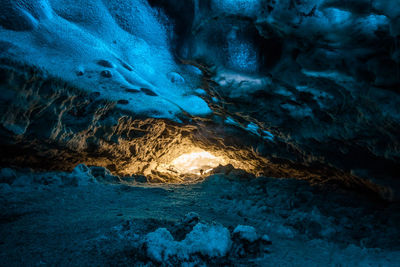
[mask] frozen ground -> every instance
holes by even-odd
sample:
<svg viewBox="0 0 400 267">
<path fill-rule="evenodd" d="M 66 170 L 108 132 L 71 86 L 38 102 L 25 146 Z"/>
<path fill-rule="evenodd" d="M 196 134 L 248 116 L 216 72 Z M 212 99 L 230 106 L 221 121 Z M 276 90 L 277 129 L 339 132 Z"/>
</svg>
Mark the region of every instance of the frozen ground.
<svg viewBox="0 0 400 267">
<path fill-rule="evenodd" d="M 339 189 L 310 187 L 307 183 L 290 179 L 261 178 L 244 181 L 237 177 L 220 174 L 212 176 L 201 183 L 185 185 L 151 185 L 140 183 L 141 177 L 120 178 L 109 175 L 100 168 L 88 169 L 81 165 L 72 173 L 33 173 L 27 170 L 2 169 L 0 181 L 0 266 L 135 266 L 139 265 L 190 266 L 219 266 L 224 265 L 255 266 L 398 266 L 400 259 L 399 226 L 399 204 L 380 203 L 367 201 L 365 197 Z"/>
</svg>

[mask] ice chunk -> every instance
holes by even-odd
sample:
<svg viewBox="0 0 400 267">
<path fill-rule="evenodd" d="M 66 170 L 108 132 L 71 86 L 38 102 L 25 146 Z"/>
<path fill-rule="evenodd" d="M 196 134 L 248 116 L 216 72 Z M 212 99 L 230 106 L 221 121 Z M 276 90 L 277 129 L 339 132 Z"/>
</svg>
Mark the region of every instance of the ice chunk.
<svg viewBox="0 0 400 267">
<path fill-rule="evenodd" d="M 84 164 L 80 164 L 76 166 L 72 172 L 71 176 L 76 178 L 77 180 L 78 185 L 87 185 L 91 183 L 95 182 L 95 180 L 90 169 Z"/>
<path fill-rule="evenodd" d="M 259 135 L 258 130 L 259 130 L 259 126 L 252 122 L 247 125 L 246 130 L 256 135 Z"/>
<path fill-rule="evenodd" d="M 328 18 L 330 22 L 334 24 L 338 24 L 349 23 L 349 19 L 350 19 L 352 15 L 351 12 L 343 10 L 336 8 L 327 8 L 323 11 L 326 13 L 326 17 Z"/>
<path fill-rule="evenodd" d="M 174 240 L 171 234 L 167 229 L 163 228 L 159 228 L 154 232 L 147 234 L 145 243 L 147 247 L 147 255 L 152 259 L 159 262 L 164 261 L 168 259 L 170 255 L 176 255 L 177 253 L 179 243 Z"/>
<path fill-rule="evenodd" d="M 258 136 L 260 136 L 264 139 L 268 140 L 273 141 L 274 137 L 274 135 L 268 131 L 266 130 L 260 130 L 260 127 L 256 124 L 252 122 L 250 123 L 249 123 L 245 129 L 246 130 Z"/>
<path fill-rule="evenodd" d="M 240 124 L 233 119 L 233 118 L 228 116 L 225 120 L 224 122 L 227 124 L 228 124 L 240 127 Z"/>
<path fill-rule="evenodd" d="M 266 234 L 264 234 L 261 238 L 264 242 L 271 243 L 271 241 L 270 237 Z"/>
<path fill-rule="evenodd" d="M 247 97 L 248 95 L 260 90 L 265 90 L 266 86 L 271 85 L 271 79 L 268 77 L 240 73 L 239 73 L 222 69 L 220 69 L 214 78 L 214 79 L 220 86 L 228 88 L 226 92 L 232 98 L 236 98 Z"/>
<path fill-rule="evenodd" d="M 360 19 L 359 22 L 361 25 L 360 29 L 365 33 L 368 34 L 374 34 L 379 28 L 380 27 L 388 24 L 389 22 L 388 18 L 386 16 L 380 15 L 370 15 L 366 17 Z"/>
<path fill-rule="evenodd" d="M 230 233 L 229 233 L 228 229 L 220 225 L 207 225 L 202 223 L 198 223 L 182 242 L 182 245 L 187 249 L 184 249 L 186 254 L 190 254 L 199 253 L 205 256 L 214 257 L 218 257 L 225 256 L 229 250 L 231 245 Z"/>
<path fill-rule="evenodd" d="M 176 257 L 179 259 L 189 259 L 190 256 L 196 254 L 200 254 L 206 257 L 221 257 L 227 254 L 231 246 L 231 239 L 228 229 L 220 225 L 211 225 L 200 223 L 198 223 L 186 237 L 185 239 L 179 242 L 174 240 L 170 232 L 164 228 L 160 228 L 153 232 L 146 235 L 145 242 L 147 249 L 147 255 L 152 259 L 159 262 L 168 260 L 171 257 Z"/>
<path fill-rule="evenodd" d="M 251 243 L 256 241 L 258 238 L 255 227 L 243 225 L 239 225 L 234 229 L 233 234 L 238 236 L 241 239 L 247 240 L 247 241 L 251 242 Z"/>
<path fill-rule="evenodd" d="M 191 224 L 193 222 L 198 222 L 200 218 L 199 214 L 195 212 L 190 212 L 188 213 L 187 213 L 183 219 L 183 222 L 186 224 Z"/>
<path fill-rule="evenodd" d="M 274 135 L 268 131 L 264 130 L 262 130 L 263 135 L 264 133 L 263 138 L 268 140 L 273 141 L 274 137 Z"/>
</svg>

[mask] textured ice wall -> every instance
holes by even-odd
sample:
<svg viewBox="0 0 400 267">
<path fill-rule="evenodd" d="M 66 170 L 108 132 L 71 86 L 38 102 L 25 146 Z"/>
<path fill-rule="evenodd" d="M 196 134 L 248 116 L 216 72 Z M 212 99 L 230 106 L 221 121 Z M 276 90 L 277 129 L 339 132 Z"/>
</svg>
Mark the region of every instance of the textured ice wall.
<svg viewBox="0 0 400 267">
<path fill-rule="evenodd" d="M 185 56 L 206 62 L 213 67 L 212 79 L 220 85 L 218 91 L 223 108 L 231 114 L 225 121 L 233 125 L 243 121 L 237 114 L 246 114 L 263 131 L 271 132 L 275 143 L 282 141 L 289 147 L 287 157 L 297 161 L 328 163 L 352 173 L 393 187 L 399 193 L 400 184 L 398 180 L 399 160 L 400 90 L 400 6 L 398 1 L 382 0 L 344 0 L 270 0 L 246 1 L 212 0 L 209 6 L 199 5 L 194 21 L 193 32 L 186 37 L 187 45 Z M 268 144 L 260 144 L 257 150 L 267 156 L 273 153 Z M 298 158 L 296 150 L 302 153 Z"/>
<path fill-rule="evenodd" d="M 259 11 L 261 7 L 261 1 L 259 0 L 213 0 L 212 5 L 213 9 L 224 12 L 230 14 L 234 14 L 244 16 L 252 16 L 256 15 Z"/>
<path fill-rule="evenodd" d="M 203 100 L 193 94 L 197 79 L 195 74 L 177 64 L 171 53 L 167 30 L 159 20 L 158 12 L 150 7 L 145 0 L 130 1 L 114 0 L 109 1 L 93 0 L 84 1 L 72 0 L 46 0 L 22 1 L 4 0 L 0 8 L 0 42 L 2 47 L 0 56 L 9 58 L 42 68 L 51 74 L 91 92 L 98 92 L 102 98 L 119 102 L 121 108 L 148 116 L 174 119 L 178 120 L 176 116 L 180 114 L 182 109 L 193 115 L 205 115 L 212 112 Z"/>
</svg>

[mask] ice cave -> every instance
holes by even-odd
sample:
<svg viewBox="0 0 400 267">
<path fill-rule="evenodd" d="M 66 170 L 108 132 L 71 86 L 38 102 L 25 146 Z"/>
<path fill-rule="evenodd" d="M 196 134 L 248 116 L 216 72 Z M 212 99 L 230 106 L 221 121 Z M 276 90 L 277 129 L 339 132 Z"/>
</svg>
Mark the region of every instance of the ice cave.
<svg viewBox="0 0 400 267">
<path fill-rule="evenodd" d="M 400 0 L 4 0 L 0 1 L 0 266 L 400 266 Z"/>
</svg>

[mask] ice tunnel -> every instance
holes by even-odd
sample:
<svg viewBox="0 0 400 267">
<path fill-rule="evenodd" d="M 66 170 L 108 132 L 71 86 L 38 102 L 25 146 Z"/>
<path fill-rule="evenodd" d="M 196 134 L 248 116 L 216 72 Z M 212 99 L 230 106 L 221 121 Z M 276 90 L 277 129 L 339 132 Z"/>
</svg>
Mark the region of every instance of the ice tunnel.
<svg viewBox="0 0 400 267">
<path fill-rule="evenodd" d="M 399 83 L 397 48 L 396 13 L 390 4 L 371 4 L 360 13 L 354 12 L 358 2 L 344 6 L 332 1 L 308 1 L 288 4 L 265 1 L 188 1 L 184 3 L 173 1 L 88 1 L 82 6 L 73 1 L 44 1 L 5 1 L 1 7 L 2 81 L 2 150 L 13 157 L 2 157 L 3 164 L 24 165 L 46 169 L 70 169 L 78 163 L 101 165 L 120 175 L 143 174 L 151 175 L 175 152 L 188 153 L 193 147 L 218 152 L 225 159 L 218 161 L 241 168 L 255 175 L 262 173 L 278 173 L 300 164 L 301 170 L 286 172 L 278 177 L 293 176 L 302 171 L 304 177 L 313 173 L 316 165 L 321 165 L 342 176 L 394 190 L 398 183 L 393 177 L 398 174 L 398 132 L 397 87 Z M 283 162 L 284 167 L 275 168 Z"/>
<path fill-rule="evenodd" d="M 388 187 L 386 191 L 393 191 L 393 176 L 397 175 L 397 102 L 398 68 L 395 27 L 390 19 L 396 15 L 387 13 L 388 6 L 371 6 L 372 14 L 353 16 L 350 10 L 330 2 L 314 4 L 310 1 L 296 6 L 258 1 L 188 1 L 184 3 L 173 1 L 137 1 L 133 4 L 122 1 L 88 1 L 83 6 L 73 1 L 6 1 L 2 6 L 1 34 L 2 54 L 2 150 L 13 157 L 2 157 L 3 163 L 49 169 L 70 170 L 77 164 L 101 165 L 120 175 L 143 174 L 153 176 L 178 152 L 184 154 L 196 148 L 221 154 L 220 162 L 245 170 L 254 175 L 269 173 L 282 177 L 322 176 L 313 166 L 322 165 L 339 180 L 353 181 L 362 178 L 358 183 Z M 386 31 L 393 47 L 379 45 L 380 34 Z M 352 46 L 358 57 L 366 59 L 362 62 L 352 62 L 352 51 L 343 47 Z M 296 10 L 297 21 L 285 19 Z M 358 33 L 351 39 L 347 33 L 350 29 Z M 366 84 L 370 87 L 368 95 L 363 93 Z M 369 40 L 359 44 L 356 38 Z M 378 99 L 371 106 L 368 99 Z M 325 38 L 315 37 L 319 31 Z M 380 124 L 371 128 L 370 123 Z M 363 49 L 364 43 L 371 44 Z"/>
<path fill-rule="evenodd" d="M 366 260 L 360 266 L 377 265 L 392 266 L 385 253 L 394 253 L 392 259 L 397 259 L 399 244 L 391 238 L 400 233 L 395 221 L 399 219 L 400 181 L 400 4 L 390 0 L 235 0 L 2 0 L 0 4 L 0 198 L 0 223 L 18 227 L 19 220 L 30 225 L 45 225 L 43 220 L 28 216 L 41 205 L 52 214 L 52 208 L 65 202 L 76 208 L 76 214 L 90 206 L 103 206 L 107 211 L 94 210 L 100 214 L 110 214 L 115 210 L 130 222 L 112 229 L 119 232 L 107 236 L 120 247 L 135 244 L 131 254 L 117 250 L 112 256 L 70 259 L 73 266 L 102 266 L 101 258 L 111 265 L 160 265 L 171 266 L 185 264 L 212 266 L 249 265 L 256 257 L 255 266 L 276 266 L 294 263 L 294 259 L 285 261 L 282 256 L 266 256 L 271 239 L 265 231 L 272 229 L 271 237 L 284 242 L 308 240 L 310 262 L 303 258 L 302 266 L 352 265 L 351 253 Z M 60 265 L 56 258 L 43 260 L 36 254 L 25 261 L 8 250 L 0 258 L 5 257 L 16 266 L 48 264 Z M 0 229 L 0 246 L 17 247 L 16 239 L 27 237 L 25 251 L 32 251 L 30 235 L 18 236 Z M 316 259 L 311 247 L 320 247 L 337 252 L 335 259 Z M 236 222 L 226 227 L 206 223 L 191 213 L 183 214 L 190 206 L 209 221 L 216 217 L 221 223 Z M 93 228 L 91 216 L 83 213 L 81 222 Z M 351 214 L 357 214 L 366 220 L 358 225 Z M 53 245 L 56 251 L 67 251 L 62 245 L 64 241 Z M 104 215 L 104 222 L 110 228 L 115 221 Z M 58 221 L 63 215 L 55 213 L 48 221 Z M 125 217 L 125 213 L 140 221 L 136 225 Z M 147 206 L 142 210 L 136 199 L 144 199 Z M 13 204 L 21 208 L 21 213 L 13 215 Z M 38 201 L 27 207 L 27 196 Z M 138 240 L 129 231 L 142 231 Z M 128 207 L 130 200 L 136 203 L 137 210 Z M 157 217 L 158 231 L 151 223 Z M 255 230 L 267 234 L 257 237 Z M 289 243 L 297 249 L 304 245 Z M 51 199 L 50 204 L 42 203 L 43 199 Z M 118 254 L 125 260 L 114 261 Z M 254 227 L 243 225 L 249 221 Z"/>
</svg>

